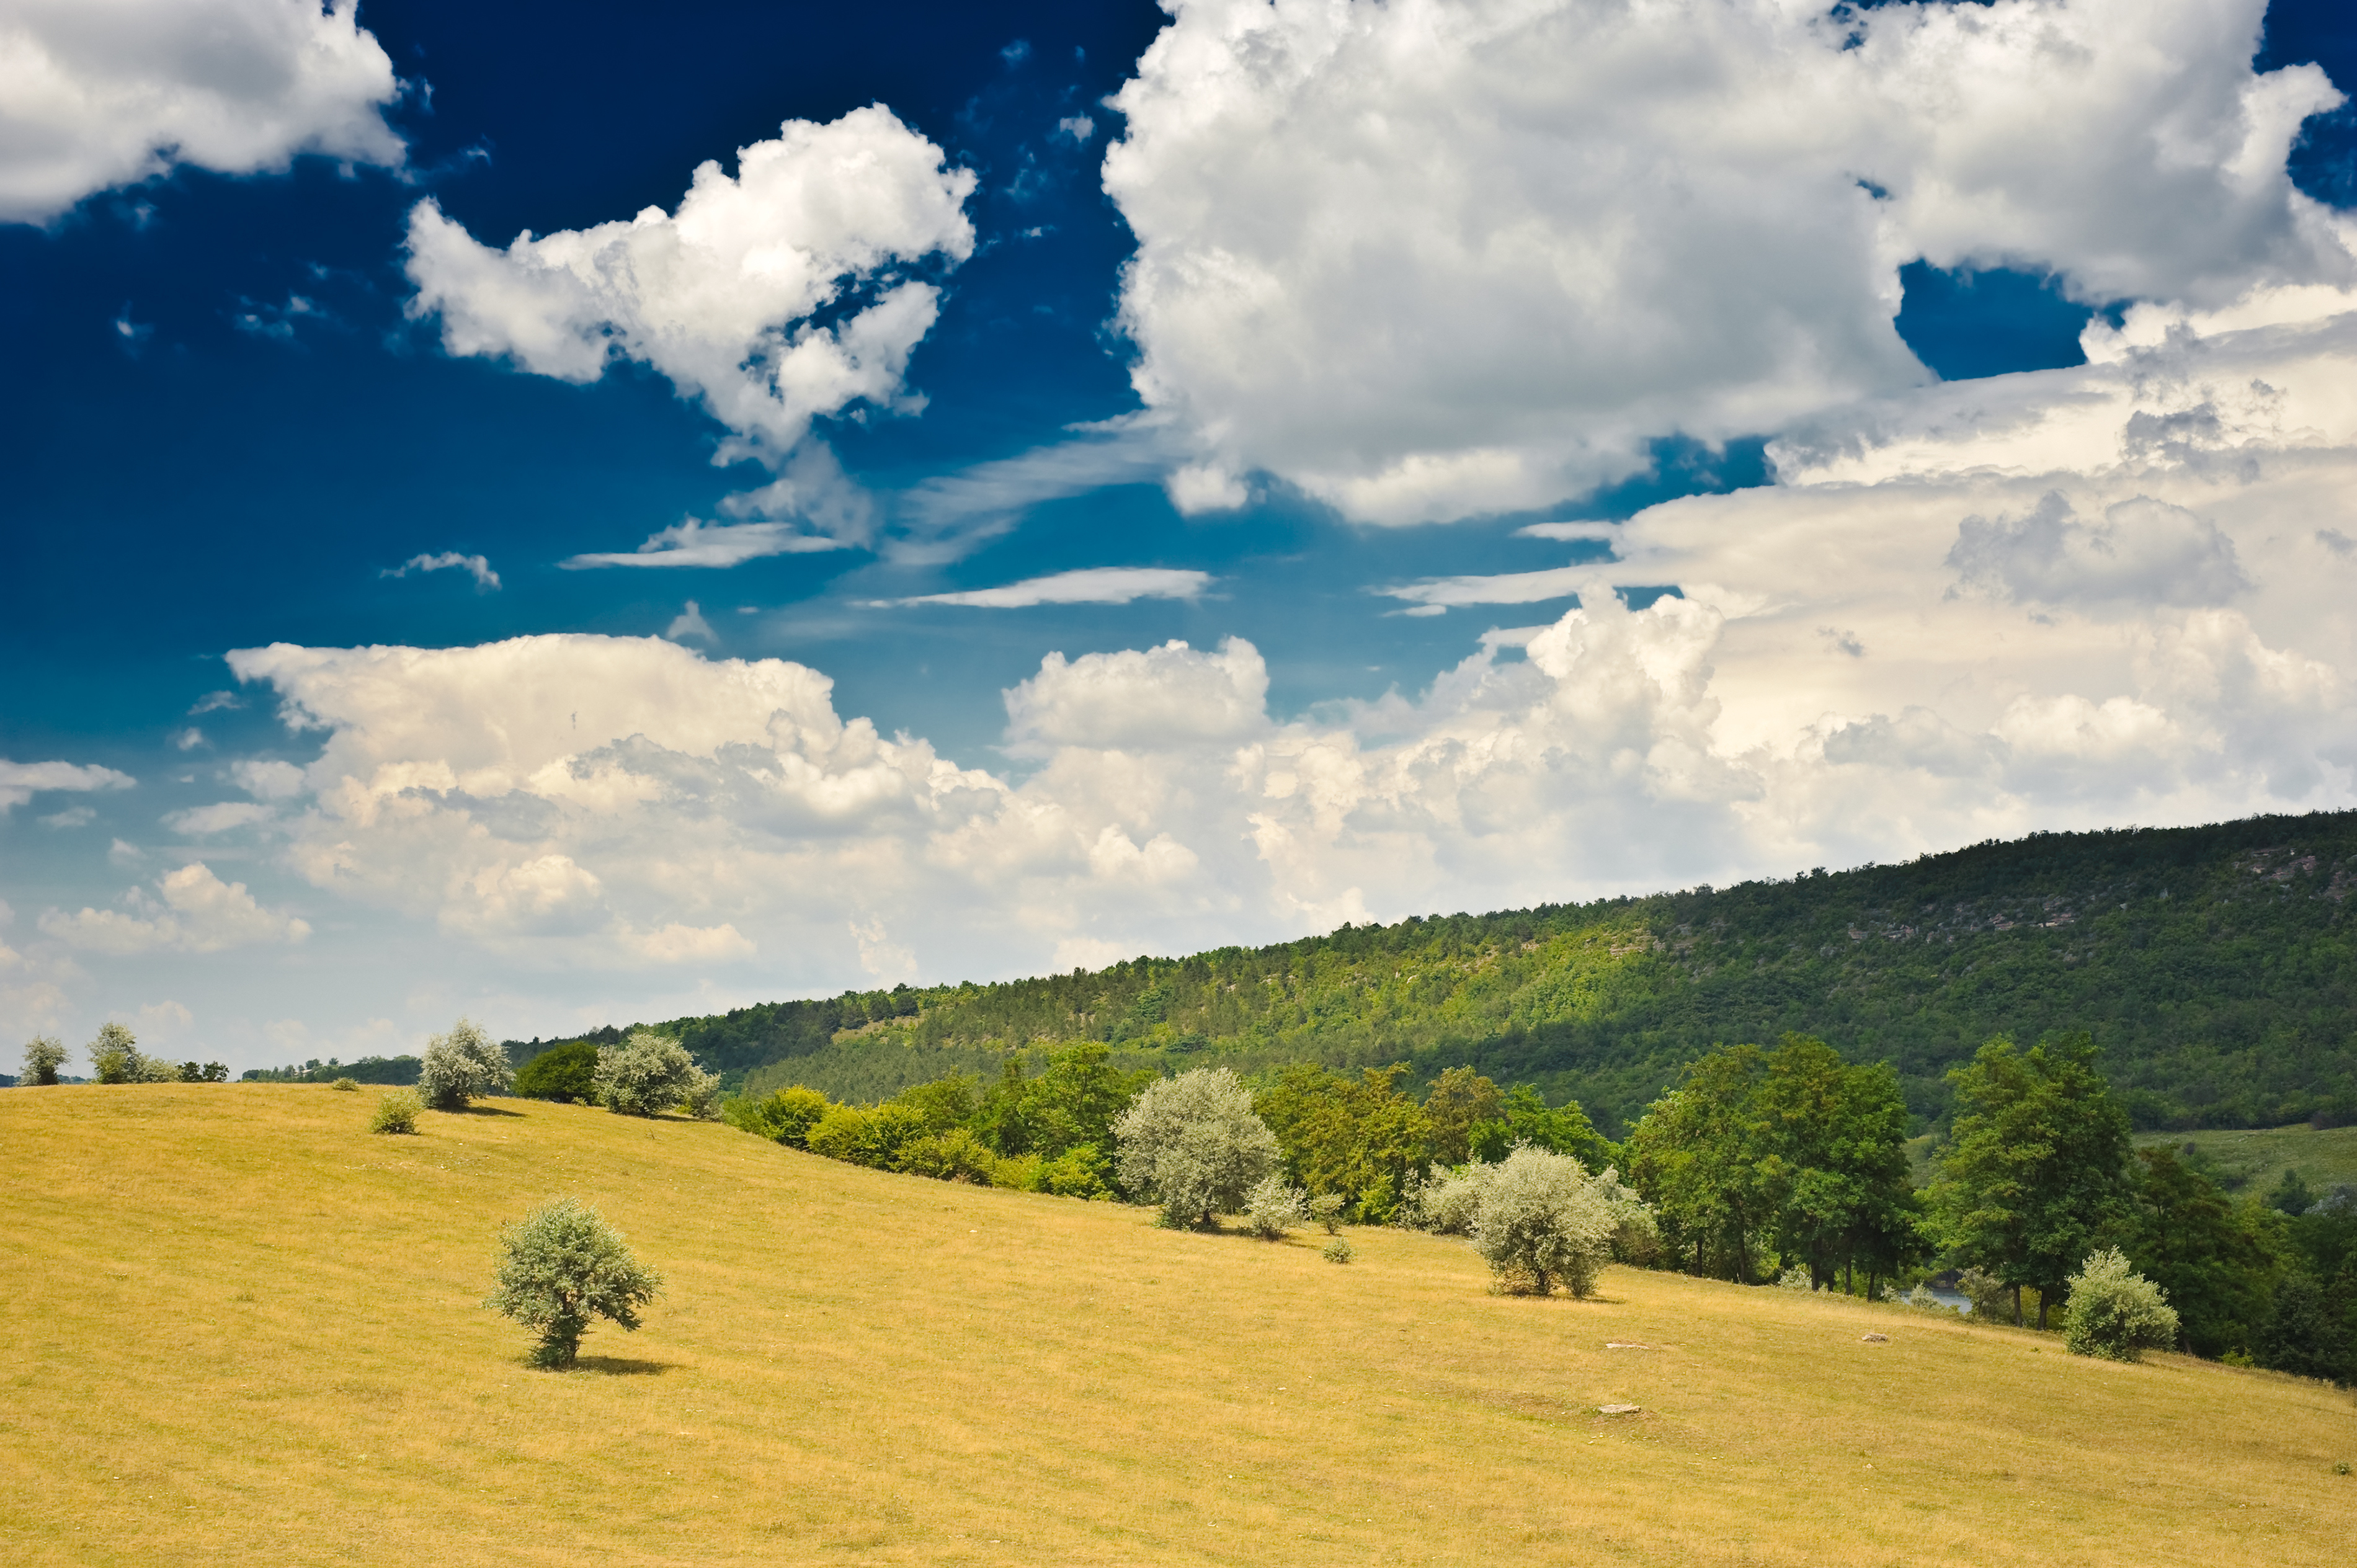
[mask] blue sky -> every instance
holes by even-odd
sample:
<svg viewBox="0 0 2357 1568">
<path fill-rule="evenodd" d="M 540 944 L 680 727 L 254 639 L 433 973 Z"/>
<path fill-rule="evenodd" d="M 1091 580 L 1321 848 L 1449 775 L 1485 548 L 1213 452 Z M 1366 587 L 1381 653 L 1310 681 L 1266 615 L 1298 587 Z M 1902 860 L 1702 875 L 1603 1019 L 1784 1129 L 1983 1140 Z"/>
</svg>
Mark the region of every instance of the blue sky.
<svg viewBox="0 0 2357 1568">
<path fill-rule="evenodd" d="M 1022 973 L 1443 909 L 1495 908 L 1896 857 L 2015 832 L 2349 804 L 2350 365 L 2354 44 L 2341 8 L 2231 0 L 1800 8 L 1729 0 L 1632 14 L 1615 5 L 807 6 L 308 5 L 293 0 L 16 4 L 14 48 L 48 87 L 0 113 L 8 698 L 0 711 L 0 1029 L 84 1036 L 113 1015 L 167 1051 L 255 1064 L 407 1047 L 464 1010 L 512 1035 L 862 985 Z"/>
</svg>

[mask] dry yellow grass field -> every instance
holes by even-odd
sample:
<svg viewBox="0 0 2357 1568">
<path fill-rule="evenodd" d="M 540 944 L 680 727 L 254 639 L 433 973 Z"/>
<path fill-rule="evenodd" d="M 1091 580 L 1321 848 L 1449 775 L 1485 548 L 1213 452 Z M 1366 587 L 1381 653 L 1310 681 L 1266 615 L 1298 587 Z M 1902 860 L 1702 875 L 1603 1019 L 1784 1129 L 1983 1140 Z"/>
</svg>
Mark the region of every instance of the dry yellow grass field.
<svg viewBox="0 0 2357 1568">
<path fill-rule="evenodd" d="M 374 1093 L 262 1085 L 54 1089 L 0 1093 L 2 1561 L 30 1563 L 1137 1563 L 2346 1564 L 2357 1513 L 2357 1406 L 2326 1386 L 2163 1356 L 2132 1368 L 2064 1357 L 2052 1338 L 1843 1302 L 1615 1269 L 1590 1303 L 1494 1297 L 1462 1243 L 1384 1231 L 1354 1231 L 1359 1262 L 1329 1265 L 1308 1235 L 1286 1244 L 1156 1230 L 1144 1211 L 875 1174 L 771 1146 L 727 1128 L 522 1101 L 425 1120 L 416 1138 L 369 1136 Z M 641 1333 L 594 1332 L 575 1373 L 527 1370 L 525 1334 L 484 1309 L 498 1225 L 563 1192 L 595 1202 L 669 1278 Z"/>
</svg>

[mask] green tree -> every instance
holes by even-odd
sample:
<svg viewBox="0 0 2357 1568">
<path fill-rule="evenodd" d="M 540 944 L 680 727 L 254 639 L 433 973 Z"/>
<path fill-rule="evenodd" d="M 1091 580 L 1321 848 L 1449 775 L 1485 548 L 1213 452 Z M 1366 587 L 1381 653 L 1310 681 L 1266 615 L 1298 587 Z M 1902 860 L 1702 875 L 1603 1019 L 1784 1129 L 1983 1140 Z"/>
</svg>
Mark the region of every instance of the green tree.
<svg viewBox="0 0 2357 1568">
<path fill-rule="evenodd" d="M 2282 1224 L 2270 1211 L 2241 1211 L 2208 1177 L 2182 1164 L 2170 1147 L 2138 1149 L 2119 1234 L 2123 1249 L 2141 1273 L 2164 1290 L 2179 1318 L 2184 1348 L 2213 1359 L 2231 1349 L 2248 1349 L 2266 1316 L 2281 1265 L 2260 1216 Z"/>
<path fill-rule="evenodd" d="M 594 1102 L 597 1047 L 590 1041 L 578 1040 L 559 1044 L 532 1058 L 515 1073 L 511 1092 L 520 1097 L 560 1102 Z"/>
<path fill-rule="evenodd" d="M 1431 1160 L 1432 1128 L 1424 1110 L 1397 1087 L 1408 1070 L 1405 1063 L 1366 1069 L 1355 1077 L 1304 1062 L 1288 1068 L 1254 1097 L 1254 1108 L 1276 1137 L 1289 1177 L 1311 1195 L 1339 1194 L 1353 1204 L 1361 1221 L 1379 1224 L 1391 1218 L 1413 1172 L 1421 1172 Z"/>
<path fill-rule="evenodd" d="M 24 1069 L 17 1081 L 20 1086 L 54 1086 L 59 1082 L 59 1069 L 69 1056 L 67 1049 L 59 1040 L 48 1036 L 37 1036 L 25 1047 Z"/>
<path fill-rule="evenodd" d="M 2072 1275 L 2119 1208 L 2129 1147 L 2129 1122 L 2093 1066 L 2097 1051 L 2091 1037 L 2083 1033 L 2051 1037 L 2025 1053 L 2003 1035 L 1985 1043 L 1972 1062 L 1947 1074 L 1959 1111 L 1932 1196 L 1943 1240 L 1958 1262 L 1984 1268 L 2015 1290 L 2017 1322 L 2021 1287 L 2040 1292 L 2040 1326 L 2044 1328 L 2048 1305 L 2062 1297 Z"/>
<path fill-rule="evenodd" d="M 2357 1308 L 2351 1307 L 2344 1288 L 2338 1298 L 2308 1272 L 2292 1271 L 2279 1282 L 2253 1348 L 2255 1359 L 2264 1366 L 2301 1376 L 2326 1379 L 2345 1384 L 2357 1380 Z M 2357 1284 L 2357 1279 L 2344 1275 L 2342 1285 Z"/>
<path fill-rule="evenodd" d="M 1759 1142 L 1759 1168 L 1781 1200 L 1773 1219 L 1773 1240 L 1782 1256 L 1805 1262 L 1813 1289 L 1831 1285 L 1837 1271 L 1867 1270 L 1867 1294 L 1875 1295 L 1878 1281 L 1928 1254 L 1906 1151 L 1907 1112 L 1896 1074 L 1885 1064 L 1850 1065 L 1821 1039 L 1789 1033 L 1764 1058 L 1764 1071 L 1755 1088 L 1750 1124 Z"/>
<path fill-rule="evenodd" d="M 549 1201 L 501 1233 L 496 1290 L 483 1304 L 538 1334 L 533 1362 L 552 1369 L 574 1365 L 581 1339 L 595 1319 L 602 1317 L 630 1332 L 640 1326 L 640 1310 L 660 1293 L 661 1274 L 635 1259 L 622 1235 L 593 1209 L 570 1197 Z"/>
<path fill-rule="evenodd" d="M 791 1147 L 806 1148 L 810 1130 L 832 1109 L 832 1103 L 820 1091 L 801 1086 L 786 1086 L 758 1101 L 746 1099 L 730 1101 L 726 1112 L 728 1119 L 740 1128 Z"/>
<path fill-rule="evenodd" d="M 109 1022 L 102 1026 L 96 1036 L 86 1048 L 98 1082 L 104 1084 L 148 1083 L 179 1081 L 178 1066 L 140 1052 L 133 1031 L 120 1023 Z"/>
<path fill-rule="evenodd" d="M 1598 1133 L 1580 1104 L 1568 1101 L 1559 1107 L 1549 1107 L 1534 1085 L 1521 1084 L 1505 1092 L 1497 1115 L 1469 1129 L 1469 1155 L 1473 1158 L 1489 1162 L 1501 1161 L 1512 1147 L 1525 1144 L 1576 1157 L 1590 1169 L 1600 1169 L 1620 1162 L 1622 1153 Z"/>
<path fill-rule="evenodd" d="M 1443 1071 L 1428 1089 L 1423 1108 L 1430 1130 L 1432 1159 L 1445 1165 L 1460 1165 L 1471 1158 L 1470 1137 L 1477 1126 L 1504 1120 L 1504 1099 L 1496 1084 L 1467 1065 Z"/>
<path fill-rule="evenodd" d="M 1682 1262 L 1691 1254 L 1693 1273 L 1707 1273 L 1714 1254 L 1738 1283 L 1752 1283 L 1754 1251 L 1773 1225 L 1790 1185 L 1767 1155 L 1756 1090 L 1766 1070 L 1765 1054 L 1754 1045 L 1723 1047 L 1686 1066 L 1679 1087 L 1650 1107 L 1624 1144 L 1631 1182 L 1654 1209 L 1669 1255 Z"/>
</svg>

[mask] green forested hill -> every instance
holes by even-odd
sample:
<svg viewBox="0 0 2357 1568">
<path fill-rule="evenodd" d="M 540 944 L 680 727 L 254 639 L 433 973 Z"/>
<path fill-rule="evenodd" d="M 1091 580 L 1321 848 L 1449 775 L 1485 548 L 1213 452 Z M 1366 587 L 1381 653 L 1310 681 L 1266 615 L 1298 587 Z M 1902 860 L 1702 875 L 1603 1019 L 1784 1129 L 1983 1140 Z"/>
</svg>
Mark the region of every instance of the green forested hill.
<svg viewBox="0 0 2357 1568">
<path fill-rule="evenodd" d="M 1121 1055 L 1174 1065 L 1216 1060 L 1248 1073 L 1306 1058 L 1342 1066 L 1407 1060 L 1424 1076 L 1466 1062 L 1494 1079 L 1578 1098 L 1608 1133 L 1626 1125 L 1691 1057 L 1721 1041 L 1770 1041 L 1788 1029 L 1820 1035 L 1852 1058 L 1892 1060 L 1919 1117 L 1936 1118 L 1946 1105 L 1943 1074 L 1993 1034 L 2092 1030 L 2140 1126 L 2255 1126 L 2309 1118 L 2357 1120 L 2357 948 L 2347 899 L 2357 887 L 2357 811 L 2187 828 L 2038 835 L 1886 866 L 1498 914 L 1415 918 L 1254 950 L 1228 948 L 1180 959 L 1143 958 L 1094 972 L 782 1003 L 664 1025 L 709 1064 L 757 1089 L 793 1081 L 872 1098 L 950 1071 L 992 1073 L 1006 1052 L 1086 1037 L 1112 1042 Z"/>
</svg>

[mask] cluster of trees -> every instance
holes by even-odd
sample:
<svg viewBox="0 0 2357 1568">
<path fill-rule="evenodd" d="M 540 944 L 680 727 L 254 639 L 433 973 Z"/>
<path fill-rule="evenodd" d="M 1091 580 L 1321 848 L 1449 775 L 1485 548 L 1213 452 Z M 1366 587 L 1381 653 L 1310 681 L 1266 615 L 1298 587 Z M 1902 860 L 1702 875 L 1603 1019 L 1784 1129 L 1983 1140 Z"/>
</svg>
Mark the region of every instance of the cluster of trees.
<svg viewBox="0 0 2357 1568">
<path fill-rule="evenodd" d="M 2341 812 L 2180 829 L 2038 835 L 1887 866 L 1490 915 L 1414 918 L 1260 949 L 1232 948 L 1001 983 L 949 985 L 772 1004 L 657 1026 L 751 1093 L 795 1081 L 845 1098 L 880 1099 L 953 1069 L 989 1075 L 999 1054 L 1092 1038 L 1127 1064 L 1168 1071 L 1211 1059 L 1256 1082 L 1297 1061 L 1350 1069 L 1404 1059 L 1419 1082 L 1458 1064 L 1581 1102 L 1607 1135 L 1622 1137 L 1682 1065 L 1721 1042 L 1805 1034 L 1829 1040 L 1846 1058 L 1889 1060 L 1918 1133 L 1953 1114 L 1949 1073 L 1998 1030 L 2092 1029 L 2103 1040 L 2113 1089 L 2138 1128 L 2357 1122 L 2357 1052 L 2342 1023 L 2357 1004 L 2357 929 L 2345 894 L 2357 879 L 2357 813 Z"/>
<path fill-rule="evenodd" d="M 104 1024 L 85 1048 L 97 1083 L 226 1082 L 228 1070 L 221 1063 L 172 1062 L 140 1051 L 134 1032 L 121 1023 Z M 66 1047 L 54 1036 L 37 1036 L 24 1047 L 23 1070 L 15 1080 L 19 1087 L 53 1086 L 62 1082 L 61 1070 L 70 1057 Z"/>
<path fill-rule="evenodd" d="M 2127 1314 L 2147 1331 L 2166 1305 L 2171 1343 L 2194 1353 L 2357 1382 L 2357 1194 L 2344 1190 L 2320 1201 L 2294 1177 L 2268 1195 L 2235 1203 L 2209 1174 L 2169 1147 L 2133 1149 L 2128 1115 L 2099 1069 L 2093 1041 L 2084 1034 L 2053 1036 L 2027 1050 L 1998 1036 L 1949 1076 L 1957 1112 L 1925 1189 L 1912 1187 L 1904 1146 L 1906 1116 L 1889 1068 L 1847 1064 L 1820 1040 L 1790 1035 L 1773 1050 L 1735 1046 L 1707 1054 L 1637 1124 L 1623 1145 L 1630 1179 L 1652 1205 L 1670 1255 L 1681 1268 L 1749 1283 L 1804 1267 L 1812 1288 L 1864 1274 L 1864 1294 L 1874 1295 L 1936 1262 L 1968 1271 L 1977 1308 L 2050 1328 L 2058 1307 L 2073 1313 L 2074 1278 L 2139 1277 L 2157 1291 L 2153 1310 Z"/>
<path fill-rule="evenodd" d="M 323 1061 L 314 1058 L 302 1063 L 277 1068 L 248 1069 L 240 1075 L 242 1082 L 331 1083 L 342 1079 L 367 1085 L 415 1086 L 423 1066 L 420 1057 L 403 1055 L 389 1058 L 371 1055 L 346 1064 L 332 1057 Z"/>
</svg>

